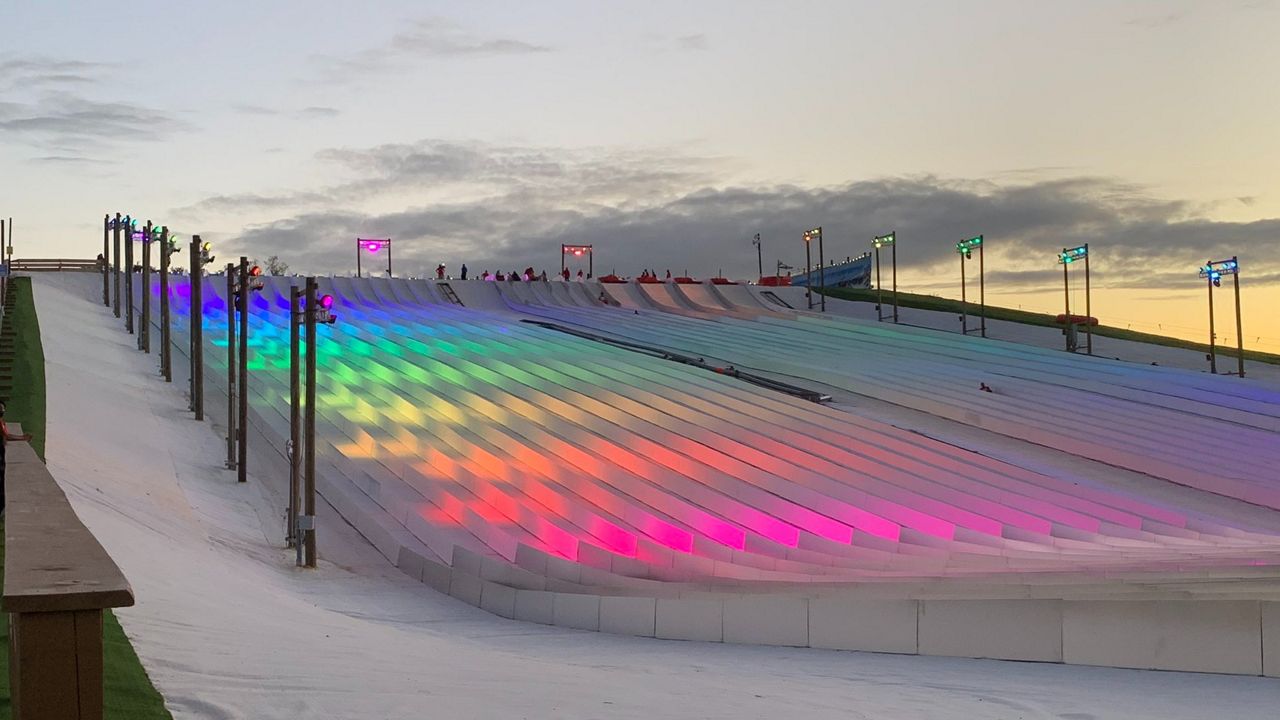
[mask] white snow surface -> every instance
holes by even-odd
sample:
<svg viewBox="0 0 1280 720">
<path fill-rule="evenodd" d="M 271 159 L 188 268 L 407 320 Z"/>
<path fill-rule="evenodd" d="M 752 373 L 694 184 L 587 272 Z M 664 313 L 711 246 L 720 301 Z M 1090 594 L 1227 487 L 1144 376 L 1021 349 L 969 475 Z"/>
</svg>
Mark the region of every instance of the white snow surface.
<svg viewBox="0 0 1280 720">
<path fill-rule="evenodd" d="M 326 506 L 320 510 L 321 568 L 311 571 L 294 569 L 291 552 L 279 546 L 280 512 L 257 476 L 240 485 L 221 465 L 225 446 L 213 425 L 193 422 L 181 387 L 165 385 L 156 372 L 156 356 L 141 355 L 111 313 L 63 278 L 35 283 L 48 375 L 48 462 L 81 517 L 117 561 L 134 588 L 138 604 L 117 613 L 143 663 L 176 718 L 965 718 L 1064 718 L 1272 718 L 1280 705 L 1280 680 L 1011 662 L 663 641 L 567 630 L 501 619 L 442 595 L 399 574 Z"/>
</svg>

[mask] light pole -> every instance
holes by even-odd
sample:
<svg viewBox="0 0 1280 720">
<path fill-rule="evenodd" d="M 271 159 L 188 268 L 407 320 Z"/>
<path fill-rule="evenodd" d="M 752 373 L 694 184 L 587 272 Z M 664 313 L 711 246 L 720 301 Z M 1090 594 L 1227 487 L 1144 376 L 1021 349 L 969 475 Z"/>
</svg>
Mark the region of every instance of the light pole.
<svg viewBox="0 0 1280 720">
<path fill-rule="evenodd" d="M 759 277 L 763 278 L 762 249 L 761 233 L 755 233 L 753 240 L 753 245 L 757 248 L 758 262 L 758 269 Z"/>
<path fill-rule="evenodd" d="M 1199 269 L 1199 276 L 1207 279 L 1209 308 L 1210 354 L 1211 373 L 1216 374 L 1216 336 L 1214 324 L 1213 295 L 1213 287 L 1220 287 L 1222 275 L 1229 274 L 1233 276 L 1237 335 L 1238 376 L 1243 378 L 1245 374 L 1239 276 L 1239 264 L 1237 255 L 1227 260 L 1210 261 Z"/>
<path fill-rule="evenodd" d="M 882 293 L 882 287 L 880 277 L 880 248 L 888 246 L 891 251 L 891 267 L 893 302 L 892 321 L 897 324 L 899 318 L 896 276 L 896 231 L 891 231 L 889 234 L 873 237 L 873 245 L 875 253 L 877 296 L 877 308 L 878 322 L 890 317 L 883 314 Z"/>
<path fill-rule="evenodd" d="M 812 239 L 816 238 L 818 242 L 819 262 L 820 308 L 820 312 L 825 312 L 825 265 L 823 245 L 823 236 L 822 228 L 821 226 L 805 231 L 804 238 L 806 244 L 806 252 Z M 809 285 L 810 279 L 806 276 L 806 285 Z"/>
<path fill-rule="evenodd" d="M 203 392 L 204 388 L 203 375 L 204 360 L 203 335 L 203 267 L 215 259 L 210 253 L 213 244 L 206 242 L 202 243 L 199 235 L 194 235 L 190 243 L 190 298 L 189 302 L 190 340 L 189 361 L 190 359 L 191 407 L 197 421 L 203 420 Z"/>
<path fill-rule="evenodd" d="M 173 254 L 179 250 L 175 236 L 170 235 L 168 227 L 164 225 L 161 229 L 159 250 L 160 254 L 160 270 L 161 350 L 160 355 L 161 373 L 167 383 L 172 381 L 171 315 L 171 300 L 169 295 L 170 281 L 170 260 Z"/>
<path fill-rule="evenodd" d="M 133 278 L 134 258 L 134 250 L 133 243 L 141 238 L 135 233 L 136 221 L 129 216 L 125 216 L 124 230 L 126 234 L 125 251 L 124 290 L 125 300 L 125 319 L 126 331 L 131 334 L 135 333 L 134 316 Z"/>
<path fill-rule="evenodd" d="M 776 277 L 782 277 L 781 273 L 784 269 L 789 271 L 795 269 L 794 267 L 784 263 L 779 259 L 776 264 Z"/>
<path fill-rule="evenodd" d="M 113 311 L 116 318 L 120 317 L 121 313 L 120 294 L 121 254 L 121 239 L 122 221 L 120 213 L 116 213 L 113 223 L 113 271 L 113 292 L 114 298 Z"/>
<path fill-rule="evenodd" d="M 236 469 L 236 371 L 237 367 L 236 356 L 236 312 L 239 294 L 236 267 L 234 263 L 228 263 L 225 268 L 226 288 L 227 342 L 227 375 L 228 397 L 227 428 L 227 457 L 225 465 L 227 469 Z"/>
<path fill-rule="evenodd" d="M 807 309 L 811 310 L 813 305 L 812 301 L 811 266 L 811 252 L 808 232 L 806 231 L 803 236 L 806 253 L 806 264 L 805 281 Z"/>
<path fill-rule="evenodd" d="M 1089 247 L 1087 243 L 1074 248 L 1065 248 L 1058 255 L 1058 262 L 1064 266 L 1064 294 L 1066 307 L 1064 331 L 1067 351 L 1073 352 L 1078 348 L 1074 336 L 1074 324 L 1070 309 L 1070 293 L 1068 267 L 1076 262 L 1083 261 L 1085 278 L 1085 294 L 1086 310 L 1084 323 L 1086 336 L 1086 346 L 1087 354 L 1092 355 L 1091 306 L 1089 267 Z"/>
<path fill-rule="evenodd" d="M 376 254 L 385 248 L 387 252 L 387 268 L 386 270 L 388 278 L 392 276 L 391 238 L 356 238 L 356 245 L 357 269 L 357 277 L 362 277 L 361 258 L 361 251 L 362 249 L 371 254 Z"/>
<path fill-rule="evenodd" d="M 563 278 L 566 267 L 566 255 L 572 255 L 579 258 L 586 256 L 589 264 L 588 268 L 587 277 L 590 278 L 593 276 L 593 244 L 587 244 L 583 245 L 561 244 L 561 275 Z"/>
<path fill-rule="evenodd" d="M 338 317 L 331 312 L 333 300 L 331 295 L 318 296 L 316 277 L 307 277 L 305 283 L 304 297 L 300 297 L 296 287 L 291 288 L 291 443 L 291 495 L 290 500 L 293 541 L 297 549 L 297 565 L 314 569 L 316 565 L 315 506 L 315 444 L 317 351 L 317 324 L 333 324 Z M 300 434 L 298 424 L 299 321 L 305 330 L 306 344 L 303 427 Z M 298 463 L 299 443 L 301 447 L 301 488 L 298 481 Z M 302 513 L 297 513 L 298 489 L 302 492 Z"/>
<path fill-rule="evenodd" d="M 103 281 L 103 289 L 102 294 L 104 305 L 110 307 L 110 301 L 110 232 L 113 225 L 109 214 L 104 215 L 103 236 L 103 248 L 101 270 Z"/>
<path fill-rule="evenodd" d="M 142 235 L 142 269 L 141 322 L 138 335 L 139 350 L 149 354 L 151 350 L 150 335 L 150 283 L 151 279 L 150 260 L 150 249 L 153 231 L 153 224 L 148 220 Z"/>
<path fill-rule="evenodd" d="M 980 235 L 956 243 L 956 251 L 960 256 L 962 295 L 962 334 L 966 334 L 970 331 L 967 324 L 966 261 L 971 259 L 972 250 L 977 249 L 979 257 L 980 298 L 981 314 L 980 333 L 982 338 L 986 338 L 986 318 L 985 295 L 984 264 L 983 260 L 984 236 Z"/>
</svg>

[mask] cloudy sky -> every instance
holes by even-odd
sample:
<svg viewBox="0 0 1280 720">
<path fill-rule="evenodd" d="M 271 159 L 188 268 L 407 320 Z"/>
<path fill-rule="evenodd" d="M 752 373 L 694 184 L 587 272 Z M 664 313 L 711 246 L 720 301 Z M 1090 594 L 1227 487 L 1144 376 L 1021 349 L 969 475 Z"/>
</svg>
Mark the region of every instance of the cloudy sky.
<svg viewBox="0 0 1280 720">
<path fill-rule="evenodd" d="M 0 215 L 15 217 L 17 255 L 94 256 L 103 212 L 121 211 L 215 241 L 220 255 L 279 256 L 297 271 L 352 272 L 356 235 L 394 237 L 398 273 L 423 273 L 439 262 L 481 268 L 558 267 L 560 242 L 591 242 L 597 247 L 597 268 L 632 275 L 644 267 L 745 277 L 757 271 L 751 235 L 763 234 L 763 264 L 803 264 L 802 230 L 822 224 L 832 258 L 863 253 L 874 234 L 897 230 L 902 288 L 958 296 L 954 241 L 981 232 L 989 239 L 988 286 L 994 303 L 1060 312 L 1059 248 L 1089 241 L 1094 254 L 1094 313 L 1110 324 L 1201 338 L 1208 324 L 1197 264 L 1238 254 L 1244 271 L 1246 344 L 1280 352 L 1280 42 L 1280 3 L 1261 0 L 1186 2 L 689 2 L 376 2 L 42 2 L 0 6 Z"/>
</svg>

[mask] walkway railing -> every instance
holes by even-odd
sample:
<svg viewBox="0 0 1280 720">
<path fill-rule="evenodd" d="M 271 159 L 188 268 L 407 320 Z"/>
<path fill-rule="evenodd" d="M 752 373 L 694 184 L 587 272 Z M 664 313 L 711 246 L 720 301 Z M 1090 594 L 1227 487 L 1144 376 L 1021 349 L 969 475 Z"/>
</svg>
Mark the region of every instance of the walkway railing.
<svg viewBox="0 0 1280 720">
<path fill-rule="evenodd" d="M 10 616 L 10 686 L 14 720 L 54 718 L 100 719 L 103 715 L 103 609 L 134 605 L 133 592 L 119 568 L 75 513 L 63 491 L 27 442 L 9 442 L 7 449 L 6 506 L 3 610 Z M 11 433 L 22 432 L 11 423 Z"/>
<path fill-rule="evenodd" d="M 102 266 L 94 259 L 37 258 L 24 258 L 11 260 L 11 272 L 20 272 L 63 271 L 91 271 L 102 272 Z"/>
</svg>

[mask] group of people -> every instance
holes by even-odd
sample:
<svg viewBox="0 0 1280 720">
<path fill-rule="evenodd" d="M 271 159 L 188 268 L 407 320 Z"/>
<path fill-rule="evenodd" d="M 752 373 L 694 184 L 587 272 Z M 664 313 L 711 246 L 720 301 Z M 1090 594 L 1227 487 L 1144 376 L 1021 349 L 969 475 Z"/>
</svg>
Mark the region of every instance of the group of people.
<svg viewBox="0 0 1280 720">
<path fill-rule="evenodd" d="M 659 278 L 655 270 L 644 269 L 639 277 L 643 280 L 652 278 L 653 279 Z M 666 272 L 666 279 L 671 279 L 672 275 L 669 269 Z"/>
<path fill-rule="evenodd" d="M 486 281 L 511 282 L 522 281 L 526 282 L 540 280 L 545 282 L 548 278 L 546 270 L 537 273 L 531 265 L 522 272 L 513 270 L 507 274 L 501 271 L 493 272 L 485 270 L 479 279 Z M 447 279 L 446 272 L 446 266 L 443 262 L 436 267 L 436 276 L 438 280 Z M 460 269 L 460 280 L 467 280 L 469 271 L 465 262 Z M 562 280 L 569 281 L 573 277 L 569 268 L 564 268 L 561 273 Z M 577 271 L 577 280 L 581 281 L 590 278 L 581 269 Z"/>
<path fill-rule="evenodd" d="M 508 273 L 501 272 L 491 273 L 486 269 L 480 278 L 485 281 L 512 282 L 522 281 L 527 282 L 537 280 L 541 280 L 545 281 L 547 278 L 546 272 L 536 273 L 532 267 L 528 267 L 522 272 L 512 271 Z M 466 279 L 465 274 L 462 279 Z"/>
</svg>

